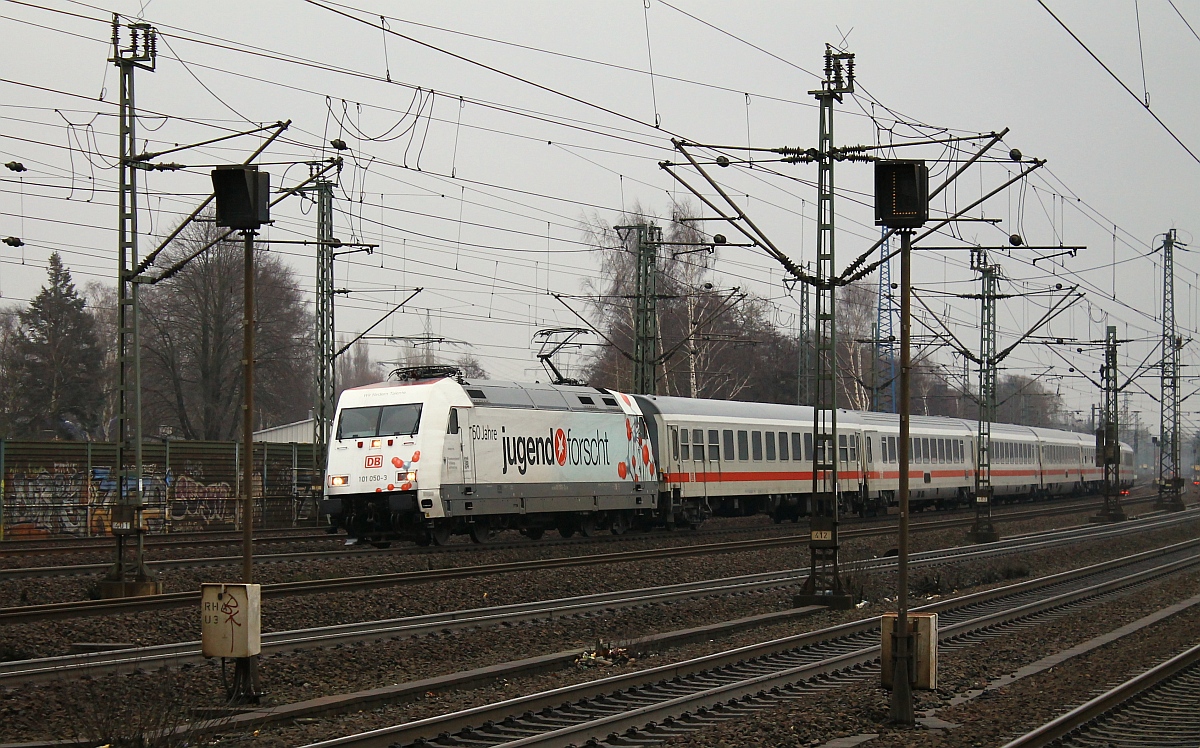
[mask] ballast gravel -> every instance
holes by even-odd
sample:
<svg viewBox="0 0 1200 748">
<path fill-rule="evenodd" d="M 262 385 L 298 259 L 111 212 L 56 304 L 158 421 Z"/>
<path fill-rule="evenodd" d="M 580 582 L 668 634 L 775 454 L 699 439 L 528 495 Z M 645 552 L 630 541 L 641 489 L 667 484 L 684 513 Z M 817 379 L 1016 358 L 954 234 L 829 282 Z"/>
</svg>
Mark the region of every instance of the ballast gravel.
<svg viewBox="0 0 1200 748">
<path fill-rule="evenodd" d="M 587 648 L 595 644 L 702 625 L 789 607 L 791 593 L 779 592 L 720 598 L 627 610 L 602 616 L 565 619 L 431 637 L 380 642 L 263 657 L 262 672 L 269 705 L 405 682 L 550 652 Z M 672 560 L 429 584 L 409 588 L 272 600 L 269 620 L 286 628 L 466 607 L 611 589 L 622 589 L 777 568 L 768 564 L 804 565 L 797 549 L 781 560 L 777 551 Z M 77 736 L 80 726 L 95 723 L 139 724 L 137 715 L 174 715 L 177 723 L 197 707 L 216 707 L 220 701 L 220 671 L 215 662 L 178 670 L 19 687 L 0 694 L 0 741 Z M 433 695 L 418 702 L 279 728 L 268 728 L 255 738 L 255 745 L 292 745 L 437 714 L 502 698 L 771 638 L 878 613 L 887 606 L 878 600 L 895 586 L 891 573 L 859 574 L 859 582 L 871 604 L 858 611 L 820 614 L 804 621 L 747 632 L 713 642 L 688 646 L 615 669 L 567 670 L 461 692 Z M 988 562 L 977 562 L 914 573 L 914 588 L 923 582 L 928 589 L 1003 584 L 1006 577 L 1051 573 L 1195 536 L 1194 526 Z M 45 642 L 61 643 L 64 636 L 53 629 L 75 623 L 71 638 L 89 634 L 85 623 L 94 623 L 93 636 L 152 635 L 168 641 L 195 638 L 195 611 L 123 616 L 121 621 L 80 621 L 22 627 L 40 630 Z M 887 549 L 887 542 L 858 541 L 846 546 L 847 557 L 879 555 Z M 961 530 L 946 531 L 942 546 L 961 539 Z M 937 545 L 937 538 L 921 539 L 923 544 Z"/>
</svg>

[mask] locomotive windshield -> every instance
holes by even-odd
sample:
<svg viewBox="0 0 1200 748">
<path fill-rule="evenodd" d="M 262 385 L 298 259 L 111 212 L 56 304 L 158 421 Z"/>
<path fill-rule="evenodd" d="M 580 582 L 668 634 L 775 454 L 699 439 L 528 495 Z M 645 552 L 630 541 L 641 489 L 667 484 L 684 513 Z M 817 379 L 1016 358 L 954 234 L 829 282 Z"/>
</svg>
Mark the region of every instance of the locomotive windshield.
<svg viewBox="0 0 1200 748">
<path fill-rule="evenodd" d="M 336 438 L 340 440 L 382 436 L 415 435 L 418 430 L 422 408 L 420 403 L 353 408 L 343 409 L 339 418 Z"/>
</svg>

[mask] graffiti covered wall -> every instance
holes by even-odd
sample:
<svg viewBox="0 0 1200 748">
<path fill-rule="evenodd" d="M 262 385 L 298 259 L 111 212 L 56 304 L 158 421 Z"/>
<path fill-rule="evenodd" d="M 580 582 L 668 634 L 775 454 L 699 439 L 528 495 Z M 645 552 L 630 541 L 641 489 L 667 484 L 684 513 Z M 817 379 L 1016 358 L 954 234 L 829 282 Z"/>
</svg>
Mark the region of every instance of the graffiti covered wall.
<svg viewBox="0 0 1200 748">
<path fill-rule="evenodd" d="M 111 507 L 134 487 L 128 476 L 119 489 L 115 468 L 115 446 L 110 443 L 0 441 L 0 519 L 5 537 L 65 535 L 82 536 L 109 534 Z M 160 442 L 143 444 L 143 494 L 147 509 L 143 513 L 150 532 L 157 533 L 236 528 L 240 526 L 240 444 L 220 442 Z M 313 489 L 312 448 L 310 444 L 271 444 L 255 444 L 254 467 L 255 524 L 260 527 L 289 527 L 315 523 L 318 497 Z"/>
</svg>

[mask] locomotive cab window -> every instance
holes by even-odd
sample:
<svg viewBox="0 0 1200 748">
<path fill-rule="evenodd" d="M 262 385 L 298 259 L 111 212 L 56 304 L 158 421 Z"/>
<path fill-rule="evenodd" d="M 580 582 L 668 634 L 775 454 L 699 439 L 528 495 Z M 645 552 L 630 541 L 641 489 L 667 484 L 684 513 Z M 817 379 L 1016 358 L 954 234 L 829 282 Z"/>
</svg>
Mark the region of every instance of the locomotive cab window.
<svg viewBox="0 0 1200 748">
<path fill-rule="evenodd" d="M 450 411 L 447 429 L 447 434 L 459 434 L 459 425 L 458 408 L 451 408 Z"/>
<path fill-rule="evenodd" d="M 419 426 L 422 407 L 420 403 L 399 405 L 377 406 L 343 409 L 339 416 L 336 436 L 338 440 L 375 437 L 380 436 L 415 435 Z"/>
</svg>

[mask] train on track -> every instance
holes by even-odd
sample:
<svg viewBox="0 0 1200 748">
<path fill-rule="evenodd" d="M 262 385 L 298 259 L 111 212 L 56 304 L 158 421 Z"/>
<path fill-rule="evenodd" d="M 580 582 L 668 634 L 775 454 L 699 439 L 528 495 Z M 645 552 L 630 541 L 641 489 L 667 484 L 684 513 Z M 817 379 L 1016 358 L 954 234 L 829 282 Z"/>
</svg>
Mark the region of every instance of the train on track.
<svg viewBox="0 0 1200 748">
<path fill-rule="evenodd" d="M 813 408 L 805 406 L 636 395 L 588 386 L 467 380 L 453 368 L 402 369 L 395 380 L 346 390 L 341 396 L 331 434 L 321 509 L 332 531 L 342 527 L 351 537 L 374 543 L 402 540 L 441 545 L 460 533 L 482 543 L 506 528 L 536 539 L 553 530 L 565 537 L 660 527 L 696 527 L 712 514 L 770 513 L 777 522 L 805 516 L 813 511 Z M 992 425 L 991 481 L 997 501 L 1021 500 L 1098 490 L 1103 478 L 1092 436 L 1075 432 L 1002 424 Z M 880 514 L 897 501 L 899 421 L 895 414 L 838 410 L 836 488 L 842 513 Z M 974 486 L 977 424 L 963 419 L 913 416 L 910 422 L 910 503 L 914 509 L 967 505 Z M 1122 443 L 1121 478 L 1126 487 L 1134 482 L 1132 449 Z"/>
</svg>

